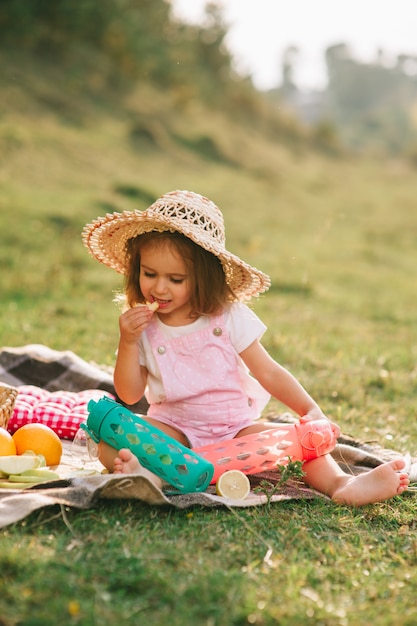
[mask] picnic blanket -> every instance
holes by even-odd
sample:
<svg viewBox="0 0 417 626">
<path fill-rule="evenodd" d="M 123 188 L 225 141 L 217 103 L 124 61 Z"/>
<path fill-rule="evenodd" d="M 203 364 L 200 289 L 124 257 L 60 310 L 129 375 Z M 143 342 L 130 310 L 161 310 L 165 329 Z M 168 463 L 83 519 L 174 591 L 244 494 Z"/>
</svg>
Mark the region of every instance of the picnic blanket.
<svg viewBox="0 0 417 626">
<path fill-rule="evenodd" d="M 4 527 L 22 519 L 37 509 L 54 505 L 68 506 L 83 509 L 92 508 L 99 499 L 133 499 L 153 505 L 175 507 L 183 509 L 195 506 L 214 507 L 247 507 L 293 499 L 329 498 L 296 480 L 291 479 L 277 489 L 279 471 L 270 471 L 250 476 L 251 494 L 244 500 L 234 500 L 216 495 L 213 487 L 202 493 L 178 494 L 171 489 L 160 490 L 146 476 L 138 475 L 119 476 L 101 473 L 103 467 L 97 462 L 85 461 L 70 441 L 63 441 L 64 451 L 60 466 L 56 469 L 61 479 L 37 485 L 23 491 L 0 490 L 0 527 Z M 51 392 L 66 391 L 75 393 L 90 390 L 99 390 L 117 397 L 113 384 L 112 368 L 86 362 L 71 351 L 57 351 L 43 345 L 33 344 L 17 348 L 8 346 L 0 349 L 0 381 L 18 388 L 22 386 L 32 385 Z M 332 455 L 344 470 L 354 474 L 367 471 L 391 459 L 405 456 L 405 454 L 368 443 L 358 441 L 342 433 Z M 292 423 L 296 418 L 287 413 L 279 415 L 268 415 L 268 420 L 283 423 Z M 417 463 L 410 456 L 408 469 L 412 482 L 417 481 Z M 128 407 L 135 412 L 145 414 L 148 406 L 143 398 L 138 404 Z"/>
</svg>

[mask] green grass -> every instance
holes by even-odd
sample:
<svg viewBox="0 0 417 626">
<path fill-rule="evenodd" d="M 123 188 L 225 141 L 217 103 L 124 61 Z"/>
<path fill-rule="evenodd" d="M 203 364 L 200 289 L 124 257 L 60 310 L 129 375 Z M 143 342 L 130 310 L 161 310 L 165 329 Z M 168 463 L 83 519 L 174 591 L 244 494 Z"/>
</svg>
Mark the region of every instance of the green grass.
<svg viewBox="0 0 417 626">
<path fill-rule="evenodd" d="M 272 275 L 273 287 L 252 305 L 268 326 L 263 343 L 275 358 L 292 371 L 346 433 L 396 449 L 416 452 L 417 362 L 415 287 L 417 212 L 417 180 L 415 172 L 398 162 L 327 160 L 299 148 L 292 153 L 250 131 L 196 109 L 174 116 L 162 94 L 132 94 L 129 103 L 119 108 L 103 100 L 95 107 L 67 92 L 66 106 L 72 117 L 47 108 L 33 93 L 52 94 L 59 80 L 47 82 L 30 78 L 5 87 L 0 120 L 0 270 L 1 281 L 0 344 L 8 347 L 40 342 L 58 350 L 71 349 L 85 359 L 112 365 L 118 337 L 118 311 L 112 302 L 113 292 L 121 288 L 121 278 L 89 258 L 80 241 L 82 226 L 107 211 L 146 207 L 149 198 L 175 188 L 188 188 L 207 195 L 220 205 L 225 215 L 228 249 Z M 415 625 L 417 583 L 414 492 L 400 498 L 357 510 L 320 501 L 297 501 L 248 510 L 223 511 L 204 509 L 185 511 L 153 508 L 134 502 L 100 502 L 90 511 L 48 508 L 2 531 L 0 538 L 0 626 L 69 624 L 122 624 L 224 626 L 322 624 L 328 626 L 374 623 L 380 626 Z M 160 136 L 160 146 L 139 145 L 130 138 L 136 115 L 146 119 L 146 111 L 156 111 L 171 129 Z M 195 128 L 194 138 L 211 137 L 215 146 L 241 165 L 225 165 L 204 158 L 174 138 L 190 136 Z M 284 408 L 272 401 L 271 410 Z"/>
<path fill-rule="evenodd" d="M 260 509 L 215 512 L 201 509 L 178 511 L 151 508 L 137 503 L 100 503 L 93 511 L 81 512 L 67 510 L 64 518 L 58 508 L 52 508 L 4 531 L 0 558 L 2 586 L 1 604 L 3 624 L 55 624 L 58 617 L 66 624 L 134 624 L 139 622 L 157 626 L 168 621 L 176 626 L 190 623 L 226 626 L 249 624 L 343 624 L 374 623 L 383 626 L 415 623 L 416 560 L 415 507 L 411 495 L 389 503 L 356 510 L 315 501 L 286 503 Z"/>
</svg>

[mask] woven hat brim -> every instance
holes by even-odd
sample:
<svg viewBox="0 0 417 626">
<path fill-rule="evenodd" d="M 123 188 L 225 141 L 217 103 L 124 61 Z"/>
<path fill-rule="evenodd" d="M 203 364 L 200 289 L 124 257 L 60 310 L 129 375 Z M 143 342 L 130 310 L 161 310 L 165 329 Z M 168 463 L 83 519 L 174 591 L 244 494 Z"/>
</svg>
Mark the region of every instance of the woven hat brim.
<svg viewBox="0 0 417 626">
<path fill-rule="evenodd" d="M 128 240 L 144 233 L 155 231 L 162 232 L 167 231 L 180 232 L 208 251 L 217 256 L 222 264 L 225 274 L 227 283 L 234 294 L 240 299 L 249 299 L 266 291 L 270 286 L 270 277 L 246 263 L 237 256 L 227 250 L 215 241 L 202 241 L 194 235 L 192 231 L 184 232 L 184 223 L 179 219 L 177 224 L 174 219 L 169 223 L 165 220 L 158 219 L 151 208 L 144 211 L 126 211 L 122 213 L 108 214 L 85 226 L 82 235 L 83 241 L 92 256 L 105 265 L 124 275 L 126 269 L 126 245 Z"/>
</svg>

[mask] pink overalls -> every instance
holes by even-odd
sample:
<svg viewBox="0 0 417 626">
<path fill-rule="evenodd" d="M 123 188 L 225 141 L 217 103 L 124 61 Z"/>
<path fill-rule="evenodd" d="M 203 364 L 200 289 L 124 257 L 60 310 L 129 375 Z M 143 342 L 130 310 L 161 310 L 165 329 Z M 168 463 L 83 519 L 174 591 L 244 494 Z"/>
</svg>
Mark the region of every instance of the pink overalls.
<svg viewBox="0 0 417 626">
<path fill-rule="evenodd" d="M 257 402 L 243 392 L 242 375 L 238 368 L 238 356 L 231 343 L 225 327 L 224 315 L 211 316 L 209 326 L 188 335 L 166 340 L 156 321 L 151 322 L 146 331 L 161 374 L 165 395 L 160 401 L 151 405 L 148 411 L 149 416 L 171 426 L 184 433 L 193 448 L 232 438 L 243 428 L 251 424 L 259 416 Z"/>
</svg>

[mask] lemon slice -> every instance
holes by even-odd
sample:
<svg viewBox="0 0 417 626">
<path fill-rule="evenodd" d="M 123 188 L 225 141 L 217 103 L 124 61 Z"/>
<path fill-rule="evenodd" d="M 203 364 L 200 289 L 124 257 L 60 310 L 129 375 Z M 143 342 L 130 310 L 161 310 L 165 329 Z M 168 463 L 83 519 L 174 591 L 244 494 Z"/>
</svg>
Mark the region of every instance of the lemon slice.
<svg viewBox="0 0 417 626">
<path fill-rule="evenodd" d="M 222 474 L 217 481 L 216 486 L 216 493 L 221 496 L 237 500 L 244 499 L 250 494 L 250 482 L 246 475 L 239 470 L 229 470 Z"/>
</svg>

